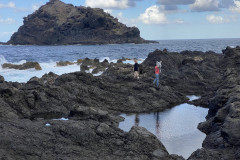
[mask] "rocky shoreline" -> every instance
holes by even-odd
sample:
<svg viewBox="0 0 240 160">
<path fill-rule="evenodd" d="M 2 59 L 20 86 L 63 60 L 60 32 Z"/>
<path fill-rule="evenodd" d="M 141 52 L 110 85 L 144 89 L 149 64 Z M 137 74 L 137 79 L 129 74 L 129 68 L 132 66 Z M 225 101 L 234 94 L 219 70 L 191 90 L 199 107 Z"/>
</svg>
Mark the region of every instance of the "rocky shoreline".
<svg viewBox="0 0 240 160">
<path fill-rule="evenodd" d="M 140 82 L 132 78 L 132 65 L 120 63 L 104 63 L 94 66 L 99 70 L 107 66 L 107 70 L 100 76 L 95 77 L 91 74 L 83 72 L 70 73 L 59 76 L 53 73 L 46 74 L 41 78 L 34 77 L 26 83 L 8 82 L 4 81 L 4 77 L 0 77 L 0 142 L 0 156 L 6 159 L 78 159 L 125 159 L 184 159 L 176 155 L 169 155 L 165 148 L 157 138 L 142 127 L 133 127 L 130 132 L 124 132 L 118 128 L 119 122 L 123 120 L 118 114 L 123 113 L 139 113 L 165 110 L 182 103 L 191 103 L 210 108 L 206 122 L 199 124 L 199 129 L 208 135 L 202 148 L 193 153 L 189 159 L 239 159 L 240 130 L 239 97 L 239 82 L 240 48 L 228 48 L 221 54 L 210 52 L 200 52 L 184 51 L 179 53 L 157 50 L 149 54 L 146 60 L 141 64 L 143 69 Z M 160 81 L 160 89 L 154 87 L 152 83 L 154 76 L 154 67 L 156 60 L 163 60 L 163 66 Z M 201 99 L 189 102 L 186 95 L 200 95 Z M 98 64 L 97 60 L 89 60 L 89 63 L 85 62 L 87 67 L 90 63 Z M 63 117 L 68 120 L 55 120 Z"/>
</svg>

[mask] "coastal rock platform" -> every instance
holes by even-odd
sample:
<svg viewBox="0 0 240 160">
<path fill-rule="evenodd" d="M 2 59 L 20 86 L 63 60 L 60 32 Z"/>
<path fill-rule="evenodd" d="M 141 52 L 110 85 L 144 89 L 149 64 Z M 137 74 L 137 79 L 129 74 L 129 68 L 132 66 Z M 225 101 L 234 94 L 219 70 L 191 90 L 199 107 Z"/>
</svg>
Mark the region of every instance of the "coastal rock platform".
<svg viewBox="0 0 240 160">
<path fill-rule="evenodd" d="M 240 48 L 227 48 L 220 54 L 209 52 L 200 52 L 184 51 L 179 53 L 157 50 L 149 54 L 147 58 L 141 65 L 143 70 L 139 81 L 133 78 L 132 65 L 121 63 L 105 63 L 108 69 L 100 76 L 96 77 L 89 73 L 79 72 L 65 74 L 60 76 L 53 73 L 46 74 L 41 78 L 34 77 L 26 83 L 7 82 L 0 76 L 0 156 L 6 159 L 51 159 L 55 158 L 64 159 L 106 159 L 184 159 L 176 155 L 169 155 L 165 148 L 159 140 L 145 129 L 140 127 L 133 127 L 130 132 L 124 132 L 118 128 L 119 123 L 124 119 L 117 115 L 121 113 L 139 113 L 165 110 L 183 103 L 190 103 L 186 95 L 197 95 L 202 97 L 198 100 L 191 102 L 209 108 L 207 121 L 199 124 L 199 129 L 207 135 L 202 148 L 193 153 L 189 159 L 239 159 L 240 149 L 239 145 L 240 133 L 239 99 L 240 95 L 239 86 Z M 154 77 L 154 67 L 157 60 L 162 60 L 163 64 L 159 89 L 152 84 Z"/>
</svg>

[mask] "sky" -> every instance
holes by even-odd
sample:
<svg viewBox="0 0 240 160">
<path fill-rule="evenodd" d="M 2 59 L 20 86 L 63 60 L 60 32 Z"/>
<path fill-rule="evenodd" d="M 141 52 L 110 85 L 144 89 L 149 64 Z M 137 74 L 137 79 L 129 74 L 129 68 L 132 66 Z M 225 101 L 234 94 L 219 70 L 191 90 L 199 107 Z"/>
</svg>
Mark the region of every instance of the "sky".
<svg viewBox="0 0 240 160">
<path fill-rule="evenodd" d="M 240 38 L 240 0 L 62 0 L 63 2 L 77 6 L 87 6 L 95 8 L 102 8 L 113 16 L 119 19 L 119 21 L 130 27 L 135 26 L 139 28 L 142 37 L 149 40 L 187 39 L 203 39 L 226 38 Z M 32 13 L 42 5 L 46 4 L 50 0 L 0 0 L 0 42 L 4 42 L 8 41 L 13 33 L 17 31 L 20 26 L 23 25 L 23 18 Z"/>
</svg>

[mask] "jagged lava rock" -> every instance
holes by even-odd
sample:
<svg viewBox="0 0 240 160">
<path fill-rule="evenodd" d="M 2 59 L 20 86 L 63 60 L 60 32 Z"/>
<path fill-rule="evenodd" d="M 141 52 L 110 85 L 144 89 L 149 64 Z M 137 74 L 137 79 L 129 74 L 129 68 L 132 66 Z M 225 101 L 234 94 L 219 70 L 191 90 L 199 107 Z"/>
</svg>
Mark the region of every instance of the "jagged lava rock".
<svg viewBox="0 0 240 160">
<path fill-rule="evenodd" d="M 104 44 L 127 43 L 146 43 L 151 41 L 146 41 L 140 37 L 140 32 L 138 28 L 134 27 L 128 27 L 120 22 L 109 14 L 104 12 L 102 9 L 86 7 L 77 7 L 70 4 L 65 4 L 59 0 L 55 0 L 49 2 L 41 7 L 36 11 L 32 14 L 24 18 L 24 24 L 18 30 L 11 38 L 8 43 L 9 44 L 18 45 L 16 44 L 25 45 L 58 45 L 81 44 Z"/>
<path fill-rule="evenodd" d="M 3 68 L 15 69 L 24 70 L 32 68 L 35 68 L 37 70 L 42 70 L 42 69 L 39 63 L 37 62 L 27 62 L 20 65 L 7 63 L 5 63 L 3 64 L 2 67 Z"/>
<path fill-rule="evenodd" d="M 227 160 L 235 160 L 240 159 L 240 73 L 240 47 L 234 48 L 227 47 L 223 52 L 224 58 L 221 63 L 222 64 L 220 69 L 224 72 L 223 76 L 222 81 L 218 89 L 215 93 L 214 97 L 209 100 L 209 112 L 207 117 L 207 121 L 199 124 L 198 128 L 202 131 L 207 134 L 207 136 L 203 143 L 203 148 L 198 150 L 191 155 L 190 160 L 216 160 L 220 159 Z"/>
</svg>

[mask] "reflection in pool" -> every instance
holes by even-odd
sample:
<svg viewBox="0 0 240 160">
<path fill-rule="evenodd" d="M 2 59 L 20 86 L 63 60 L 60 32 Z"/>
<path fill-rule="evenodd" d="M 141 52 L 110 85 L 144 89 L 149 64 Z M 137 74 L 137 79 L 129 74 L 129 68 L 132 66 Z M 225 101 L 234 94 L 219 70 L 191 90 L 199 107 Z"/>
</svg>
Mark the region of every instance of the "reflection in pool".
<svg viewBox="0 0 240 160">
<path fill-rule="evenodd" d="M 197 129 L 198 123 L 205 121 L 205 118 L 208 112 L 208 109 L 202 108 L 187 104 L 183 104 L 170 109 L 163 112 L 158 113 L 142 114 L 133 114 L 129 115 L 123 114 L 122 115 L 126 120 L 120 123 L 119 128 L 125 131 L 129 131 L 133 125 L 144 127 L 157 136 L 164 145 L 170 154 L 176 154 L 181 155 L 185 158 L 188 158 L 191 154 L 193 152 L 198 149 L 202 147 L 202 143 L 206 136 L 206 135 Z"/>
</svg>

